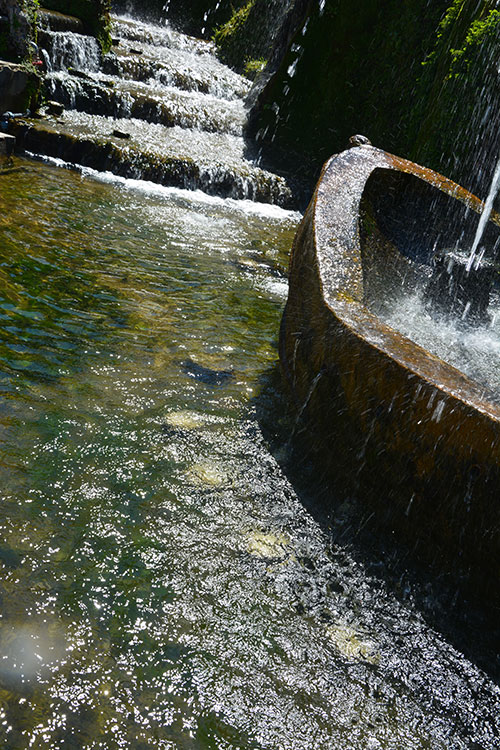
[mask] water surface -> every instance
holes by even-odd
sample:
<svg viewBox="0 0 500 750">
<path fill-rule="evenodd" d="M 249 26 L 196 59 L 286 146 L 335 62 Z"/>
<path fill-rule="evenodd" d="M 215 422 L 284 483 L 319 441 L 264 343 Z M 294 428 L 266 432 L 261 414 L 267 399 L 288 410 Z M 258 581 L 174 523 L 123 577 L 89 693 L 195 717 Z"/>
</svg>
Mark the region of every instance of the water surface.
<svg viewBox="0 0 500 750">
<path fill-rule="evenodd" d="M 5 750 L 229 748 L 278 750 L 386 748 L 390 750 L 496 748 L 500 695 L 493 681 L 429 626 L 412 602 L 390 591 L 326 533 L 309 514 L 265 442 L 257 416 L 277 357 L 277 334 L 287 286 L 283 271 L 298 216 L 276 208 L 219 199 L 101 175 L 100 180 L 26 160 L 17 160 L 16 171 L 0 175 L 0 386 L 3 396 L 0 416 L 2 513 L 0 517 L 0 732 Z M 267 420 L 278 423 L 285 417 L 269 399 Z"/>
</svg>

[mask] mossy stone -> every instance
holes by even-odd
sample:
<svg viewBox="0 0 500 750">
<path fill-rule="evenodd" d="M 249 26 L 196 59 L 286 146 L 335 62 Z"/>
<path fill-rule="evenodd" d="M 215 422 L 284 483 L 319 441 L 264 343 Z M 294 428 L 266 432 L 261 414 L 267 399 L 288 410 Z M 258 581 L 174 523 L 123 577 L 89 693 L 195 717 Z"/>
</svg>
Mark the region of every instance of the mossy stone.
<svg viewBox="0 0 500 750">
<path fill-rule="evenodd" d="M 103 51 L 106 52 L 111 48 L 110 25 L 110 19 L 109 14 L 111 6 L 110 0 L 43 0 L 43 6 L 47 9 L 73 16 L 82 20 L 90 33 L 91 33 L 100 41 Z"/>
</svg>

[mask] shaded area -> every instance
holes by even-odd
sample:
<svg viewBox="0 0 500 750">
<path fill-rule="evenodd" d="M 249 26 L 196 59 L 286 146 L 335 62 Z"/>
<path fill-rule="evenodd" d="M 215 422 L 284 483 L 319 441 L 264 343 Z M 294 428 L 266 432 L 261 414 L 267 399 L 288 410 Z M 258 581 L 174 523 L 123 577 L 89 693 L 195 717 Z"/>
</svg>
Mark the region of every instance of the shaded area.
<svg viewBox="0 0 500 750">
<path fill-rule="evenodd" d="M 331 154 L 342 150 L 353 133 L 364 133 L 377 146 L 408 157 L 442 172 L 481 195 L 487 192 L 499 149 L 499 114 L 497 58 L 500 14 L 493 0 L 443 0 L 439 2 L 376 3 L 366 1 L 354 13 L 349 2 L 311 0 L 304 9 L 302 21 L 280 55 L 277 70 L 253 100 L 248 132 L 260 142 L 265 163 L 287 170 L 292 175 L 308 178 L 311 191 L 322 164 Z"/>
<path fill-rule="evenodd" d="M 322 528 L 333 554 L 352 558 L 376 586 L 395 597 L 401 606 L 410 606 L 413 612 L 492 678 L 496 684 L 500 684 L 500 631 L 498 621 L 498 608 L 487 601 L 479 605 L 477 599 L 466 595 L 453 574 L 437 573 L 435 569 L 422 564 L 414 550 L 403 544 L 398 536 L 374 522 L 373 510 L 359 491 L 354 473 L 352 477 L 351 491 L 347 493 L 336 483 L 320 452 L 316 452 L 311 442 L 308 421 L 301 416 L 291 406 L 279 366 L 275 366 L 262 376 L 262 389 L 255 401 L 256 414 L 266 443 L 304 507 Z M 340 585 L 338 580 L 332 577 L 329 590 L 335 591 Z M 277 412 L 282 416 L 276 421 Z"/>
</svg>

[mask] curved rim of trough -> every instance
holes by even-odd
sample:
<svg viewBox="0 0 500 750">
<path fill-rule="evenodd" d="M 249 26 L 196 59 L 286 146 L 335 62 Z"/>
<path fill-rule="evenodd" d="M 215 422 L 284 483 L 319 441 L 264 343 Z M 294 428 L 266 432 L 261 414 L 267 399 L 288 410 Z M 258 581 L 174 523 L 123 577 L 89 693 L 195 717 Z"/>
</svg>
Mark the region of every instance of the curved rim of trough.
<svg viewBox="0 0 500 750">
<path fill-rule="evenodd" d="M 408 374 L 426 382 L 453 399 L 463 402 L 500 424 L 500 406 L 487 399 L 486 389 L 449 364 L 384 323 L 367 308 L 363 300 L 363 282 L 360 231 L 360 203 L 369 177 L 376 169 L 393 170 L 413 175 L 461 202 L 479 214 L 485 205 L 480 199 L 439 173 L 371 146 L 362 145 L 333 156 L 325 165 L 306 215 L 312 212 L 315 249 L 324 302 L 337 319 L 355 335 L 406 370 Z M 489 220 L 500 227 L 500 216 L 494 212 Z"/>
</svg>

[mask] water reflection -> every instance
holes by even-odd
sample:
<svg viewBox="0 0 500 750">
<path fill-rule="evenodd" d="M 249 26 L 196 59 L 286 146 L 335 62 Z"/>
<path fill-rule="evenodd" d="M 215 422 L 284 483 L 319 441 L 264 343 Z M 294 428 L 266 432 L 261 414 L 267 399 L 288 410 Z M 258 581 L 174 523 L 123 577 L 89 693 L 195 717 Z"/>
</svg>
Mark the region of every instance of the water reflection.
<svg viewBox="0 0 500 750">
<path fill-rule="evenodd" d="M 4 748 L 287 748 L 447 748 L 494 747 L 500 692 L 490 680 L 425 623 L 416 609 L 391 594 L 340 546 L 331 549 L 330 540 L 301 503 L 267 446 L 253 411 L 262 375 L 277 361 L 276 340 L 283 299 L 282 275 L 297 216 L 256 214 L 224 201 L 192 202 L 178 190 L 153 194 L 132 185 L 107 185 L 25 161 L 25 170 L 0 179 L 2 230 L 0 355 L 3 399 L 0 421 L 2 452 L 0 699 L 2 743 Z M 276 411 L 268 417 L 277 424 L 283 416 Z"/>
</svg>

